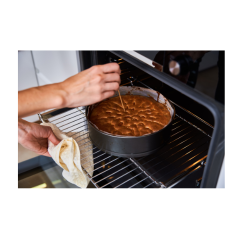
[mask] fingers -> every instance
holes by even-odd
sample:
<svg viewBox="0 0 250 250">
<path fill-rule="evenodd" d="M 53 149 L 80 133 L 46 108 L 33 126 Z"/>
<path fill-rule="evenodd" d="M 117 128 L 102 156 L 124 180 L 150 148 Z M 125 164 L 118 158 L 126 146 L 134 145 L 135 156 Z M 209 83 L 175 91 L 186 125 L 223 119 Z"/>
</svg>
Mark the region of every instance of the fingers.
<svg viewBox="0 0 250 250">
<path fill-rule="evenodd" d="M 109 63 L 101 66 L 103 71 L 103 72 L 107 74 L 108 73 L 116 73 L 120 74 L 121 72 L 119 65 L 120 64 L 114 63 Z"/>
<path fill-rule="evenodd" d="M 49 128 L 50 130 L 48 139 L 55 145 L 57 145 L 61 142 L 60 141 L 54 134 L 51 128 Z"/>
<path fill-rule="evenodd" d="M 115 93 L 115 91 L 107 91 L 103 93 L 102 94 L 102 100 L 106 99 L 107 98 L 112 97 Z"/>
<path fill-rule="evenodd" d="M 108 73 L 110 74 L 105 74 L 104 77 L 104 81 L 107 82 L 118 82 L 120 84 L 121 81 L 120 76 L 118 73 Z"/>
<path fill-rule="evenodd" d="M 104 85 L 103 92 L 110 91 L 117 91 L 119 88 L 119 83 L 115 82 L 108 82 L 110 83 L 105 83 Z"/>
</svg>

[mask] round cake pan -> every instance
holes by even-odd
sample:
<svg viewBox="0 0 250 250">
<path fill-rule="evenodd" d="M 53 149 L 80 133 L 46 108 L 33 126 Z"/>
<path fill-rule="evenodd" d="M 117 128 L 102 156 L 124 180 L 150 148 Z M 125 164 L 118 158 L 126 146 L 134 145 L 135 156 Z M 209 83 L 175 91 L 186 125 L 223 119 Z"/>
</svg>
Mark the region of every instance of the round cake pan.
<svg viewBox="0 0 250 250">
<path fill-rule="evenodd" d="M 157 101 L 165 105 L 168 109 L 171 115 L 171 119 L 168 125 L 167 125 L 162 129 L 156 132 L 149 134 L 141 136 L 127 136 L 113 135 L 109 133 L 99 130 L 89 119 L 92 110 L 97 104 L 87 106 L 86 111 L 86 116 L 88 123 L 89 135 L 91 140 L 96 147 L 101 150 L 112 155 L 129 158 L 146 156 L 151 154 L 158 150 L 165 145 L 168 141 L 170 136 L 172 124 L 175 114 L 175 109 L 163 95 L 153 90 L 140 87 L 129 87 L 123 86 L 119 88 L 122 96 L 127 94 L 134 95 L 140 95 L 153 98 Z M 117 93 L 114 97 L 118 95 Z"/>
</svg>

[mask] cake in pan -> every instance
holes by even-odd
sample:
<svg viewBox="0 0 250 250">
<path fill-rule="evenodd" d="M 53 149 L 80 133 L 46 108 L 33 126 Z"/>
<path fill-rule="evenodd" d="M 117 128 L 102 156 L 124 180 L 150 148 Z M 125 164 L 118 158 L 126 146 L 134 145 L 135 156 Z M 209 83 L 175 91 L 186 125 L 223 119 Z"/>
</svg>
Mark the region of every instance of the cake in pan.
<svg viewBox="0 0 250 250">
<path fill-rule="evenodd" d="M 169 111 L 166 106 L 156 101 L 152 98 L 147 97 L 138 95 L 123 95 L 122 98 L 125 108 L 125 112 L 124 112 L 119 96 L 107 99 L 98 104 L 92 111 L 90 116 L 90 120 L 99 130 L 104 131 L 110 133 L 114 135 L 133 136 L 141 136 L 153 133 L 160 130 L 170 123 L 171 119 L 171 115 Z"/>
</svg>

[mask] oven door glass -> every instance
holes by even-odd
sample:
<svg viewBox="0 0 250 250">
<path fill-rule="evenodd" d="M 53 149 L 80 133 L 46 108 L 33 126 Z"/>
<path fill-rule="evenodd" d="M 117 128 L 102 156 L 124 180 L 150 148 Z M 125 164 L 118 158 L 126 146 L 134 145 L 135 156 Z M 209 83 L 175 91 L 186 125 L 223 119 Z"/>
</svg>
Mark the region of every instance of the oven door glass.
<svg viewBox="0 0 250 250">
<path fill-rule="evenodd" d="M 23 172 L 18 175 L 18 188 L 78 188 L 76 185 L 72 184 L 62 177 L 62 168 L 58 166 L 55 162 L 52 161 L 48 163 L 43 160 L 43 156 L 39 156 L 32 159 L 19 163 L 19 169 L 27 168 L 27 166 L 30 170 Z M 88 188 L 94 188 L 94 185 L 90 182 L 88 186 Z"/>
</svg>

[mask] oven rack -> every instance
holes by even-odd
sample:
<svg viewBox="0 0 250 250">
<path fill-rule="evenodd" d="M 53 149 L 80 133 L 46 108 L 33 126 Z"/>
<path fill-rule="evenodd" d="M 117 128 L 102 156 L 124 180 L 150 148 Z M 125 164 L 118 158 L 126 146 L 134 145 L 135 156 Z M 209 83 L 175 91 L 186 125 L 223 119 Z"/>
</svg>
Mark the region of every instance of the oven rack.
<svg viewBox="0 0 250 250">
<path fill-rule="evenodd" d="M 92 167 L 94 164 L 93 177 L 91 177 L 86 168 L 82 167 L 83 171 L 87 174 L 88 177 L 95 187 L 99 188 L 110 187 L 109 182 L 113 183 L 114 181 L 118 181 L 118 184 L 114 187 L 119 187 L 123 183 L 127 183 L 127 185 L 133 185 L 137 182 L 140 182 L 141 184 L 140 187 L 144 187 L 143 185 L 149 184 L 155 187 L 161 187 L 161 185 L 157 183 L 152 183 L 155 181 L 136 163 L 134 163 L 132 158 L 129 159 L 116 157 L 105 153 L 100 150 L 93 145 L 92 144 L 89 137 L 87 123 L 85 115 L 85 107 L 78 107 L 80 108 L 58 110 L 50 112 L 43 113 L 37 114 L 42 122 L 49 122 L 54 124 L 64 133 L 69 136 L 74 138 L 78 144 L 81 152 L 81 157 L 83 153 L 93 154 L 93 162 Z M 148 180 L 141 183 L 141 182 L 141 179 L 148 177 Z M 83 158 L 81 158 L 81 162 L 83 163 L 86 156 Z M 91 168 L 91 162 L 90 164 L 87 168 Z M 138 179 L 136 175 L 141 175 Z M 83 139 L 83 134 L 85 136 Z"/>
<path fill-rule="evenodd" d="M 209 135 L 197 128 L 177 114 L 173 122 L 171 138 L 169 142 L 166 146 L 155 153 L 149 156 L 137 158 L 123 158 L 110 155 L 98 149 L 91 143 L 88 132 L 87 121 L 85 115 L 85 107 L 78 107 L 80 108 L 58 110 L 46 113 L 39 114 L 40 120 L 53 123 L 63 132 L 75 139 L 80 147 L 81 155 L 83 150 L 84 154 L 93 154 L 93 163 L 86 168 L 94 167 L 92 178 L 83 166 L 83 169 L 92 183 L 97 188 L 160 188 L 172 187 L 184 178 L 194 171 L 204 166 L 207 155 L 210 139 Z M 86 156 L 80 160 L 86 165 L 84 159 Z"/>
</svg>

